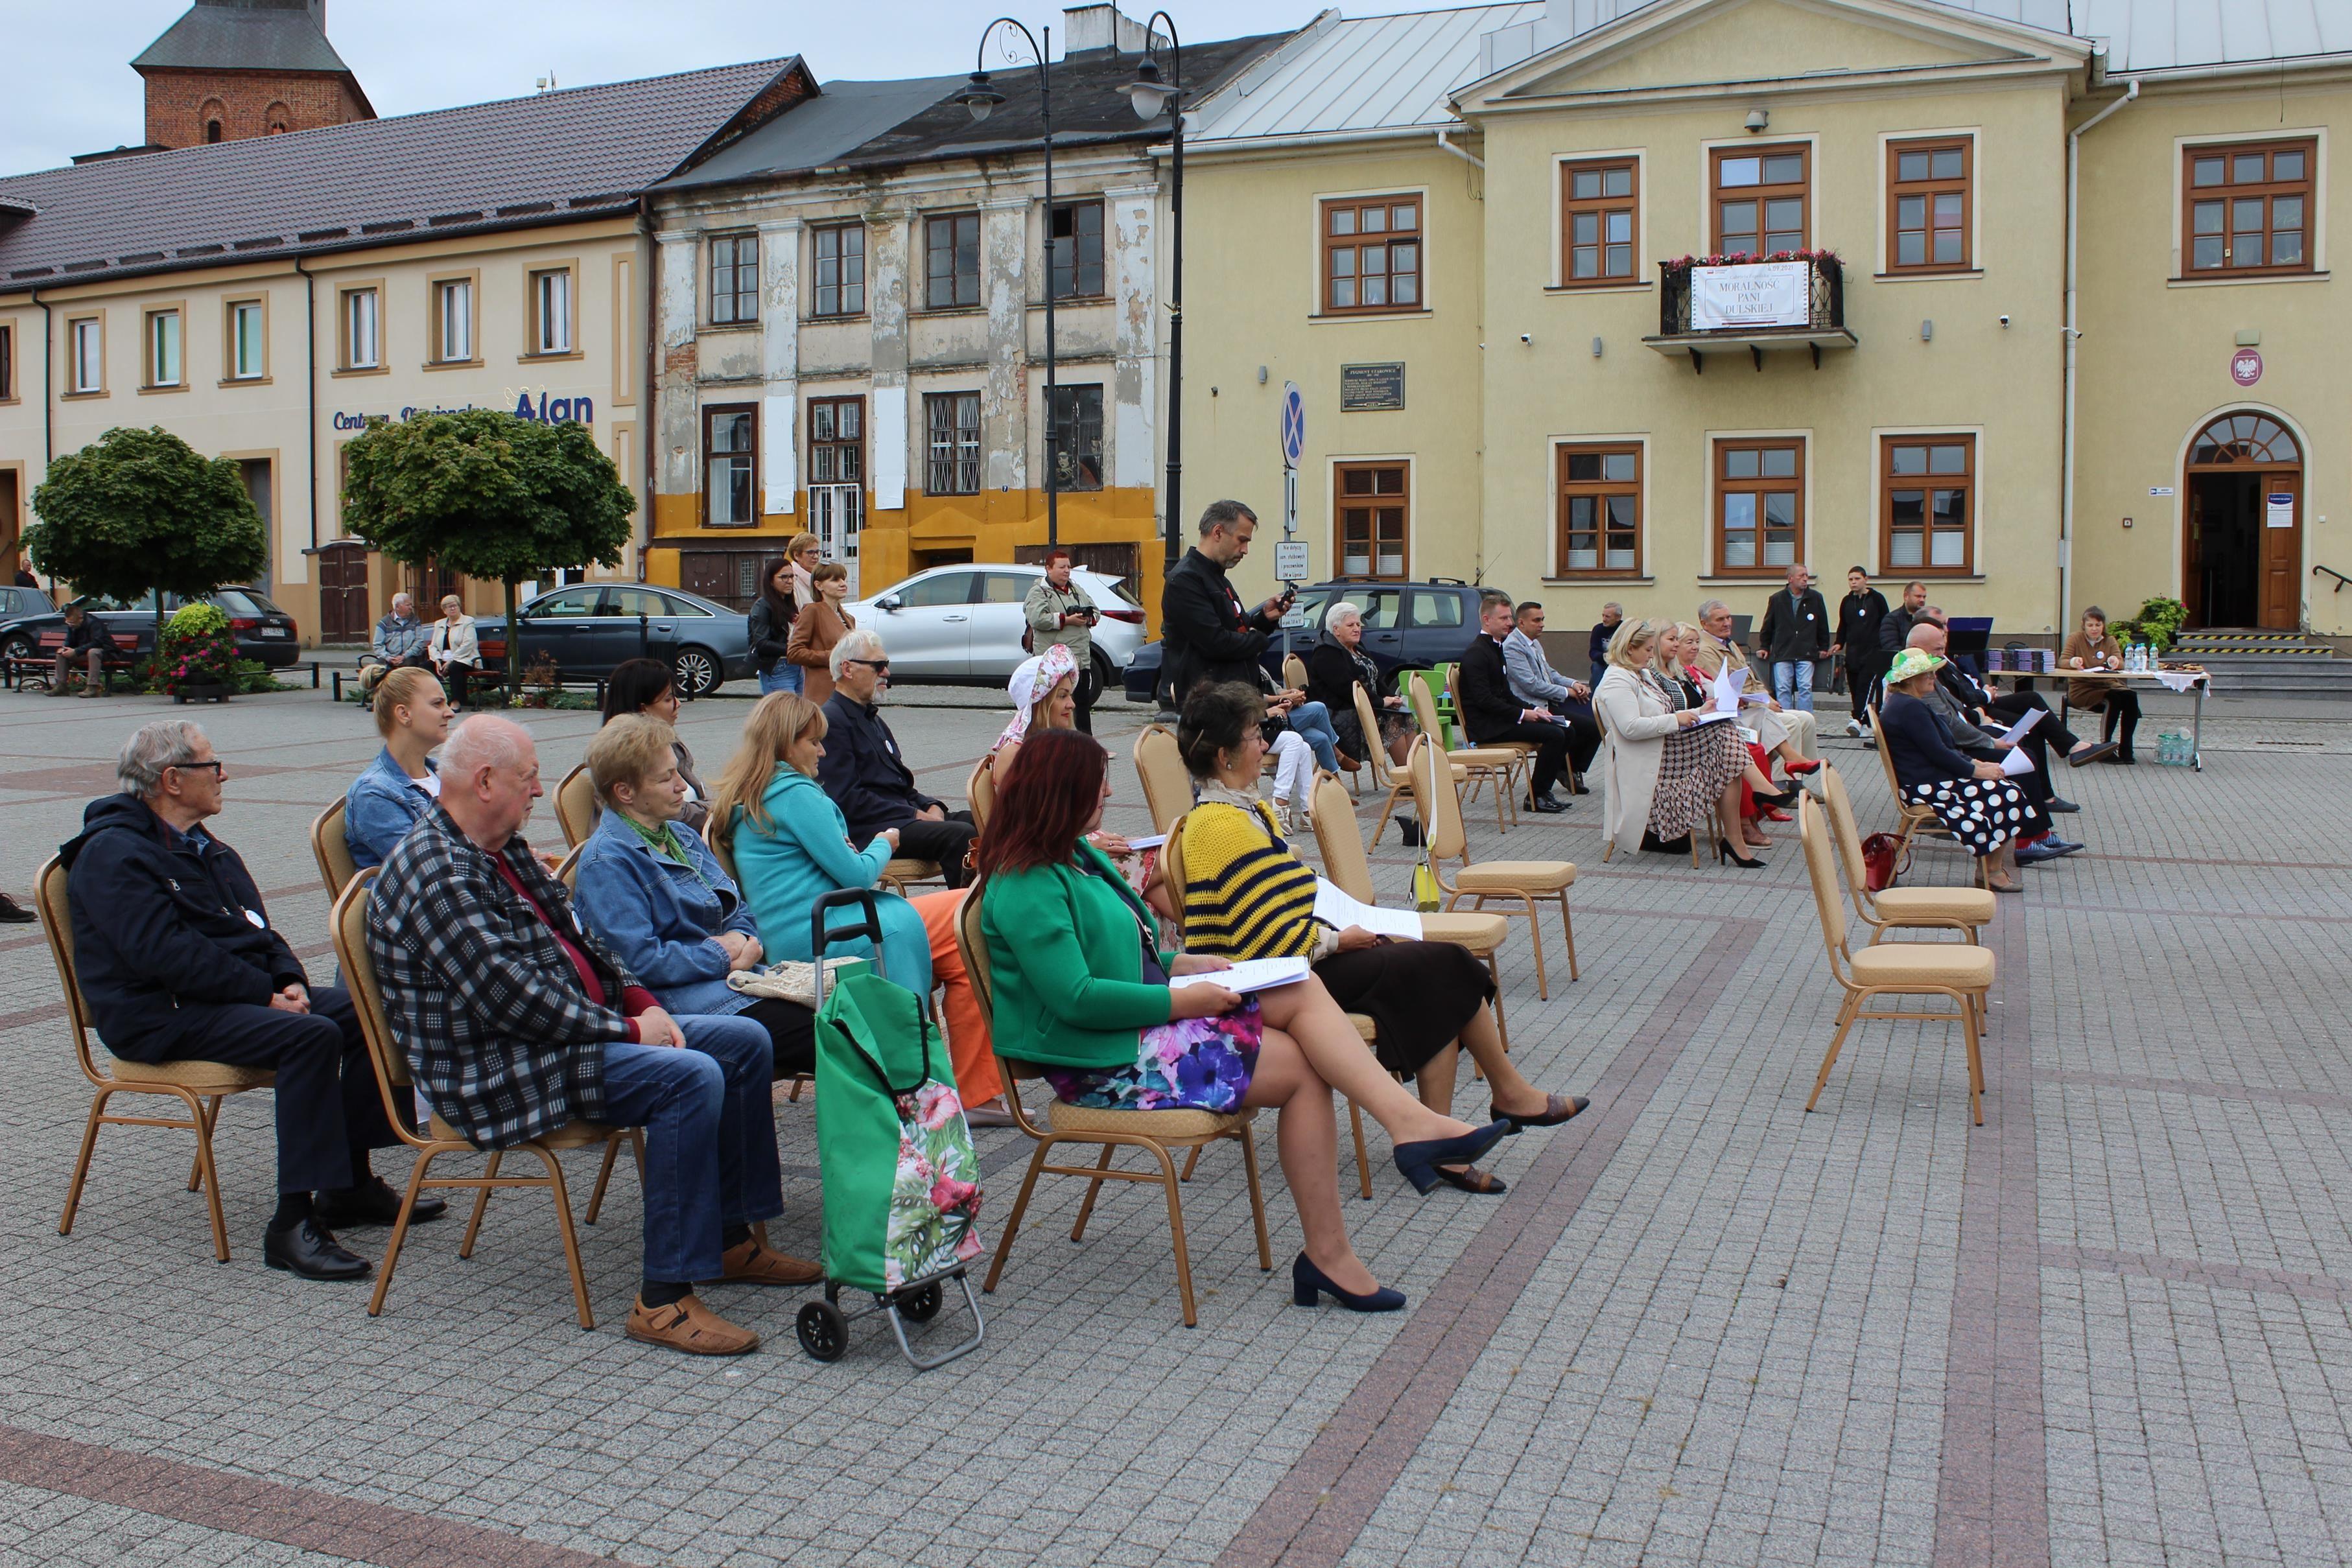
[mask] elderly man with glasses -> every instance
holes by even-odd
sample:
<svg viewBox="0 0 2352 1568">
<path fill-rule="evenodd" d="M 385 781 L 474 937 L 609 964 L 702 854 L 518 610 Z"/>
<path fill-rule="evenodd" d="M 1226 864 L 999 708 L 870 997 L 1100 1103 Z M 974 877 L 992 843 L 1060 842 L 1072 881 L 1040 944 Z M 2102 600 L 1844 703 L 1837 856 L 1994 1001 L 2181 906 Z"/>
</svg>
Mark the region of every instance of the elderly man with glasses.
<svg viewBox="0 0 2352 1568">
<path fill-rule="evenodd" d="M 359 1280 L 372 1266 L 336 1242 L 334 1228 L 393 1221 L 399 1200 L 368 1167 L 368 1150 L 394 1143 L 351 998 L 341 987 L 310 988 L 303 965 L 269 919 L 254 879 L 236 852 L 202 825 L 222 810 L 225 768 L 202 729 L 188 721 L 161 720 L 140 728 L 122 747 L 116 765 L 120 791 L 89 803 L 81 833 L 58 851 L 68 870 L 78 974 L 100 1036 L 113 1056 L 136 1062 L 214 1061 L 273 1071 L 280 1202 L 264 1234 L 265 1262 L 309 1279 Z M 419 1201 L 417 1218 L 438 1218 L 446 1203 Z"/>
<path fill-rule="evenodd" d="M 937 862 L 951 888 L 965 885 L 965 854 L 978 830 L 970 811 L 949 812 L 941 801 L 919 791 L 890 728 L 878 714 L 878 696 L 887 686 L 888 658 L 878 634 L 858 628 L 835 643 L 829 661 L 835 689 L 823 707 L 828 725 L 817 780 L 842 810 L 853 842 L 866 843 L 887 829 L 899 830 L 898 852 L 908 858 Z"/>
</svg>

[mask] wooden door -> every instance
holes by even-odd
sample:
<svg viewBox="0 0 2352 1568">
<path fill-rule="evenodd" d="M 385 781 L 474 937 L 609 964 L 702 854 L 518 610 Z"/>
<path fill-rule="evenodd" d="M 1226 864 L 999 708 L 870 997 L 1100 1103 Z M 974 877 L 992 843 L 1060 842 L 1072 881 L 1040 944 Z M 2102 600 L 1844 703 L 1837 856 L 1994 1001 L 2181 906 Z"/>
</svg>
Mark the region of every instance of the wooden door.
<svg viewBox="0 0 2352 1568">
<path fill-rule="evenodd" d="M 2202 538 L 2205 520 L 2201 489 L 2191 476 L 2185 476 L 2184 489 L 2187 497 L 2188 511 L 2183 552 L 2183 568 L 2181 595 L 2186 612 L 2185 625 L 2200 629 L 2210 624 L 2205 602 L 2202 550 Z"/>
<path fill-rule="evenodd" d="M 2302 475 L 2298 469 L 2263 474 L 2259 504 L 2259 624 L 2266 629 L 2294 630 L 2300 626 Z"/>
<path fill-rule="evenodd" d="M 320 640 L 331 643 L 366 640 L 371 630 L 368 599 L 368 551 L 364 546 L 352 541 L 327 546 L 319 554 Z"/>
</svg>

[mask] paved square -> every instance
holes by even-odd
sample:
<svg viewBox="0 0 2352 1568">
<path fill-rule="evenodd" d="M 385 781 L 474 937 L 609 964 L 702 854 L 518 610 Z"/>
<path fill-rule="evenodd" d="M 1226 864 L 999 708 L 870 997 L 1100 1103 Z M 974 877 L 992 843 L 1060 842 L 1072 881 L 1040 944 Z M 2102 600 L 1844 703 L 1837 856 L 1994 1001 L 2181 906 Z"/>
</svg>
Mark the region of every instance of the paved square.
<svg viewBox="0 0 2352 1568">
<path fill-rule="evenodd" d="M 235 1260 L 214 1264 L 183 1134 L 109 1128 L 72 1237 L 55 1230 L 89 1094 L 73 1064 L 46 941 L 30 926 L 0 939 L 0 1040 L 12 1071 L 0 1114 L 0 1563 L 2315 1563 L 2352 1558 L 2352 1007 L 2347 1003 L 2352 726 L 2215 704 L 2204 770 L 2097 768 L 2066 777 L 2091 852 L 2036 871 L 2000 916 L 1985 1126 L 1971 1128 L 1957 1030 L 1885 1023 L 1858 1030 L 1813 1116 L 1802 1112 L 1836 1005 L 1792 834 L 1751 874 L 1654 856 L 1600 864 L 1597 798 L 1499 836 L 1468 812 L 1478 854 L 1571 857 L 1581 979 L 1538 1001 L 1523 931 L 1506 953 L 1513 1050 L 1539 1084 L 1595 1095 L 1595 1115 L 1498 1149 L 1507 1197 L 1412 1194 L 1373 1135 L 1375 1199 L 1346 1206 L 1360 1250 L 1413 1305 L 1391 1319 L 1290 1309 L 1284 1278 L 1258 1273 L 1233 1152 L 1209 1154 L 1185 1198 L 1202 1321 L 1181 1327 L 1163 1215 L 1150 1188 L 1108 1193 L 1084 1245 L 1066 1240 L 1079 1183 L 1042 1184 L 972 1357 L 917 1376 L 871 1322 L 839 1364 L 808 1362 L 791 1338 L 799 1293 L 718 1292 L 719 1308 L 766 1336 L 756 1357 L 706 1364 L 620 1337 L 637 1269 L 637 1194 L 625 1177 L 583 1243 L 599 1330 L 577 1330 L 542 1197 L 501 1197 L 469 1262 L 450 1223 L 416 1232 L 381 1319 L 365 1317 L 363 1290 L 297 1282 L 258 1260 L 273 1182 L 268 1105 L 232 1101 L 217 1141 Z M 376 749 L 366 717 L 305 691 L 198 712 L 231 768 L 222 835 L 240 849 L 315 977 L 332 970 L 307 825 Z M 53 702 L 0 693 L 0 883 L 17 893 L 110 778 L 114 747 L 163 701 Z M 912 692 L 892 717 L 929 789 L 954 795 L 1003 720 L 985 693 Z M 820 1196 L 807 1103 L 777 1107 L 787 1174 L 782 1246 L 814 1253 Z M 1112 826 L 1142 830 L 1128 748 L 1143 716 L 1113 703 L 1097 718 L 1116 758 Z M 712 777 L 749 707 L 725 696 L 688 707 L 680 728 Z M 531 714 L 551 781 L 581 757 L 593 715 Z M 1027 1151 L 1017 1132 L 979 1134 L 999 1225 Z M 1831 741 L 1867 825 L 1890 815 L 1875 758 Z M 1277 1261 L 1298 1239 L 1261 1124 Z M 1392 833 L 1375 859 L 1383 894 L 1402 895 L 1411 869 Z M 1959 881 L 1957 853 L 1927 848 L 1913 880 Z"/>
</svg>

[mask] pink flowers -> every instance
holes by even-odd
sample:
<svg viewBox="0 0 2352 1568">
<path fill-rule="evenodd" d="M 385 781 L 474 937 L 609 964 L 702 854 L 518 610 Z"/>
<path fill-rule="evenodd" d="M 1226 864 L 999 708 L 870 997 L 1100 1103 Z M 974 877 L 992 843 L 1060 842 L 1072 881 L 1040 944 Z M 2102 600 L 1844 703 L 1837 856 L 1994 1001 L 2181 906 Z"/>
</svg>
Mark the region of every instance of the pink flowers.
<svg viewBox="0 0 2352 1568">
<path fill-rule="evenodd" d="M 916 1110 L 917 1122 L 924 1131 L 939 1131 L 962 1113 L 963 1107 L 952 1085 L 933 1082 L 925 1085 L 919 1092 Z"/>
<path fill-rule="evenodd" d="M 944 1212 L 962 1211 L 969 1207 L 975 1207 L 980 1189 L 976 1184 L 961 1181 L 942 1173 L 937 1176 L 930 1189 L 930 1200 L 934 1207 Z"/>
</svg>

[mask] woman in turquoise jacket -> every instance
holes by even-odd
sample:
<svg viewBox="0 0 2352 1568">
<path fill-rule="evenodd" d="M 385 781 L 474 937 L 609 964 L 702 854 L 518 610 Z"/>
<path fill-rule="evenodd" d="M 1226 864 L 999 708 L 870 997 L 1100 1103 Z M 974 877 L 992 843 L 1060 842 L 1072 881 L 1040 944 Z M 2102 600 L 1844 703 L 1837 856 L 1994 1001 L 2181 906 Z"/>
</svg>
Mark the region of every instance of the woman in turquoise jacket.
<svg viewBox="0 0 2352 1568">
<path fill-rule="evenodd" d="M 815 780 L 825 727 L 821 710 L 803 699 L 778 702 L 771 698 L 756 709 L 737 756 L 711 793 L 712 840 L 731 855 L 735 872 L 769 959 L 812 959 L 812 912 L 817 898 L 834 890 L 874 888 L 898 845 L 898 831 L 887 829 L 861 850 L 850 843 L 844 814 Z M 884 929 L 881 960 L 888 978 L 929 998 L 933 986 L 929 941 L 920 915 L 903 896 L 884 892 L 876 900 Z M 827 956 L 872 956 L 872 944 L 863 939 L 828 945 Z M 863 911 L 843 907 L 828 913 L 828 930 L 861 924 Z"/>
</svg>

